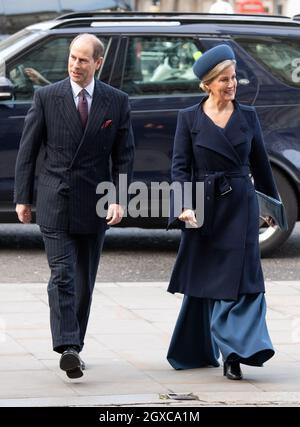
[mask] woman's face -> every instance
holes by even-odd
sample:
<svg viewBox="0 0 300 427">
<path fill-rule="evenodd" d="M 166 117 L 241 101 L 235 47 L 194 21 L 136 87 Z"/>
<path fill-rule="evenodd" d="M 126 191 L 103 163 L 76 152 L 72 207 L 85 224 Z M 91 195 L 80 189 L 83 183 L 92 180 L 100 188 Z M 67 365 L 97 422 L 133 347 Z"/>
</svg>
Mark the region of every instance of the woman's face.
<svg viewBox="0 0 300 427">
<path fill-rule="evenodd" d="M 234 65 L 230 65 L 225 69 L 215 78 L 207 85 L 210 91 L 210 95 L 212 95 L 216 100 L 226 102 L 233 100 L 235 98 L 237 85 L 236 74 Z"/>
</svg>

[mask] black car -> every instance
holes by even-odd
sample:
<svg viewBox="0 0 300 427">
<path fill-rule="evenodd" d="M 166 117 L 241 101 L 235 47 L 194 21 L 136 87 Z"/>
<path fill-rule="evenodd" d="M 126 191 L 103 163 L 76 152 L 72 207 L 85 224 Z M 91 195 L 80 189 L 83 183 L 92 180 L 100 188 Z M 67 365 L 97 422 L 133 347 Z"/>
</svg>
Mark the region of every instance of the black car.
<svg viewBox="0 0 300 427">
<path fill-rule="evenodd" d="M 267 149 L 279 190 L 287 211 L 289 226 L 289 232 L 269 228 L 262 224 L 260 238 L 262 252 L 264 256 L 287 239 L 300 215 L 299 203 L 300 193 L 300 20 L 276 16 L 191 14 L 156 14 L 134 13 L 111 14 L 97 13 L 75 13 L 50 21 L 30 26 L 6 39 L 0 43 L 0 203 L 0 220 L 4 222 L 16 221 L 12 199 L 15 161 L 25 115 L 31 103 L 34 91 L 41 86 L 67 77 L 67 59 L 70 40 L 79 33 L 88 32 L 96 35 L 104 41 L 106 48 L 104 63 L 97 77 L 109 84 L 126 91 L 130 97 L 136 145 L 134 179 L 145 183 L 169 181 L 173 141 L 178 110 L 199 102 L 204 95 L 199 88 L 199 84 L 192 71 L 193 62 L 206 50 L 220 43 L 227 43 L 234 49 L 237 59 L 238 101 L 256 107 L 262 127 Z M 128 218 L 123 225 L 147 227 L 165 227 L 167 218 L 151 218 L 145 211 L 137 218 Z M 25 73 L 28 67 L 38 72 L 43 77 L 32 82 Z"/>
</svg>

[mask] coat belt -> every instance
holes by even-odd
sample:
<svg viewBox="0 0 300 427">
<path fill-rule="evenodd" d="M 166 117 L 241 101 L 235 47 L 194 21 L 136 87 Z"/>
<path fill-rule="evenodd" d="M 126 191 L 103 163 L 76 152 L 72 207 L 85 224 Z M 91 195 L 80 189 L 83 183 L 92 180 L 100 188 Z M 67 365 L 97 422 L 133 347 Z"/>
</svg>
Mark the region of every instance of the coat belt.
<svg viewBox="0 0 300 427">
<path fill-rule="evenodd" d="M 229 178 L 242 178 L 246 177 L 251 178 L 251 173 L 249 167 L 245 165 L 234 169 L 222 171 L 195 170 L 195 174 L 196 181 L 201 180 L 205 180 L 205 209 L 207 212 L 205 215 L 205 221 L 204 226 L 207 231 L 207 235 L 211 233 L 214 213 L 214 203 L 216 195 L 225 196 L 232 191 Z"/>
<path fill-rule="evenodd" d="M 223 196 L 233 190 L 227 178 L 231 178 L 250 177 L 251 173 L 249 167 L 245 165 L 241 167 L 230 170 L 224 171 L 214 171 L 200 170 L 196 170 L 195 173 L 196 180 L 205 180 L 207 184 L 212 186 L 213 190 L 217 188 L 219 195 Z"/>
</svg>

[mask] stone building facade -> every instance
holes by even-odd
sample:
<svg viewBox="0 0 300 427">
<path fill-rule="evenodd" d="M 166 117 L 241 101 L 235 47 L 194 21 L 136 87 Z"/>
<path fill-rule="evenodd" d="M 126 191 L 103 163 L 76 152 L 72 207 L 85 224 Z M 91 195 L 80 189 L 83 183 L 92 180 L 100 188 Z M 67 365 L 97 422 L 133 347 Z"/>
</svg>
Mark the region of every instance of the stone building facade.
<svg viewBox="0 0 300 427">
<path fill-rule="evenodd" d="M 132 0 L 131 3 L 134 9 L 138 11 L 142 11 L 147 12 L 151 11 L 164 12 L 170 12 L 174 11 L 185 12 L 196 12 L 207 13 L 212 3 L 214 3 L 214 0 Z M 286 15 L 288 0 L 262 0 L 263 5 L 270 14 L 279 14 Z M 230 0 L 231 5 L 235 8 L 237 0 Z"/>
</svg>

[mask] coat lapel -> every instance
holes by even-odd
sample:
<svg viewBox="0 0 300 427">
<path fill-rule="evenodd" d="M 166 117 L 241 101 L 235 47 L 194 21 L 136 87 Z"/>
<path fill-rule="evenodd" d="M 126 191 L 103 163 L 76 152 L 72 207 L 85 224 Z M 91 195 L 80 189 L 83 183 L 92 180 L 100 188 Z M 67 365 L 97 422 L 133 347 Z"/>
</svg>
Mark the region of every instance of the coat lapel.
<svg viewBox="0 0 300 427">
<path fill-rule="evenodd" d="M 104 120 L 110 101 L 104 84 L 96 79 L 92 103 L 87 124 L 85 130 L 83 131 L 78 111 L 77 111 L 73 96 L 69 77 L 62 82 L 62 86 L 56 95 L 56 100 L 58 107 L 65 122 L 71 133 L 73 141 L 77 148 L 74 156 L 72 160 L 71 165 L 73 164 L 79 152 L 81 147 L 88 138 L 90 138 L 98 132 Z"/>
<path fill-rule="evenodd" d="M 73 165 L 75 161 L 79 154 L 81 148 L 88 140 L 96 143 L 94 138 L 103 123 L 105 116 L 107 110 L 109 105 L 109 98 L 106 90 L 104 84 L 96 80 L 94 90 L 91 108 L 89 114 L 88 121 L 85 130 L 72 161 L 71 166 Z"/>
<path fill-rule="evenodd" d="M 222 155 L 230 160 L 235 164 L 241 165 L 241 161 L 236 151 L 231 143 L 227 138 L 224 132 L 216 126 L 208 116 L 203 112 L 202 104 L 206 98 L 204 98 L 201 102 L 195 113 L 194 119 L 192 127 L 192 133 L 197 134 L 196 143 L 208 149 L 213 150 L 218 153 Z M 227 125 L 231 127 L 234 120 L 234 116 L 231 116 Z M 232 114 L 236 114 L 235 110 Z"/>
<path fill-rule="evenodd" d="M 235 113 L 232 117 L 232 119 L 228 125 L 225 130 L 225 134 L 231 144 L 235 147 L 243 143 L 251 141 L 253 134 L 253 132 L 244 116 L 243 111 L 239 107 L 239 105 L 236 101 L 235 104 L 236 108 Z"/>
<path fill-rule="evenodd" d="M 72 90 L 69 78 L 68 78 L 63 81 L 63 85 L 61 90 L 56 94 L 56 100 L 58 107 L 65 122 L 72 136 L 73 141 L 76 145 L 79 144 L 83 136 L 83 131 L 78 111 L 77 111 L 73 96 Z"/>
<path fill-rule="evenodd" d="M 96 79 L 92 103 L 86 128 L 84 137 L 88 135 L 95 135 L 99 130 L 104 121 L 109 104 L 109 97 L 106 89 L 104 84 Z"/>
</svg>

